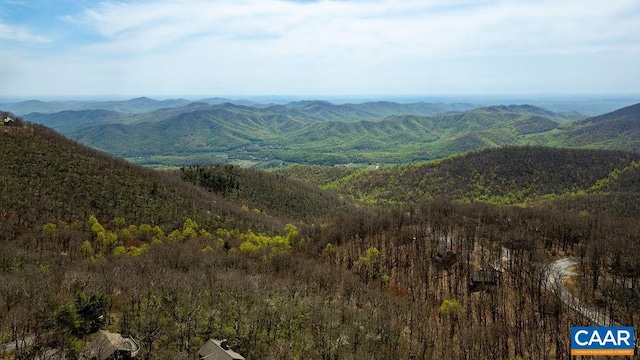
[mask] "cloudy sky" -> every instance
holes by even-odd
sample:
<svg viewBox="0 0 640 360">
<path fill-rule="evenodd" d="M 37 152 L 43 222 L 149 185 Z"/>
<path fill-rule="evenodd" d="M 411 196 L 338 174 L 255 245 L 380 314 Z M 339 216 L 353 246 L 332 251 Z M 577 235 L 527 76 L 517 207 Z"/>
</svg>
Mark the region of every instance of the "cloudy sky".
<svg viewBox="0 0 640 360">
<path fill-rule="evenodd" d="M 640 0 L 321 0 L 317 1 L 267 0 L 171 0 L 162 1 L 20 0 L 0 0 L 0 96 L 142 95 L 159 97 L 175 95 L 279 95 L 532 94 L 640 94 Z"/>
</svg>

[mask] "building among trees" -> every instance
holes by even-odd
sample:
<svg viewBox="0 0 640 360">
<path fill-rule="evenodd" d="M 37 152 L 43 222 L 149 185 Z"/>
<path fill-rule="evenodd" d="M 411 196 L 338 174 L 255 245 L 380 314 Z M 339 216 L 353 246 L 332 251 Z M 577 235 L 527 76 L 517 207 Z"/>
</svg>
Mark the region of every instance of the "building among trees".
<svg viewBox="0 0 640 360">
<path fill-rule="evenodd" d="M 494 288 L 498 285 L 501 279 L 501 273 L 494 269 L 485 269 L 483 270 L 479 270 L 473 271 L 469 284 L 470 289 L 472 292 Z"/>
<path fill-rule="evenodd" d="M 94 336 L 85 353 L 85 359 L 96 360 L 120 360 L 133 359 L 138 355 L 139 347 L 132 338 L 125 338 L 120 334 L 111 332 L 104 330 L 99 330 Z"/>
<path fill-rule="evenodd" d="M 199 358 L 201 360 L 246 360 L 243 356 L 230 349 L 226 339 L 221 340 L 221 341 L 210 339 L 202 346 L 198 352 Z"/>
</svg>

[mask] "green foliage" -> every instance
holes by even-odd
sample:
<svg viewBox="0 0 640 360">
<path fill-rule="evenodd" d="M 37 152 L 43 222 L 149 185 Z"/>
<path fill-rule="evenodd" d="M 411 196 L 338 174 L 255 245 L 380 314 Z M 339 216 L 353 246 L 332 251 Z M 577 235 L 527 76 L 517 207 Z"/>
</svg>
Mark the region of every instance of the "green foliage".
<svg viewBox="0 0 640 360">
<path fill-rule="evenodd" d="M 468 106 L 425 104 L 396 104 L 389 106 L 366 104 L 335 105 L 326 103 L 306 107 L 243 107 L 231 105 L 185 107 L 134 115 L 112 114 L 97 110 L 93 113 L 67 112 L 63 114 L 34 115 L 32 119 L 50 124 L 76 139 L 91 146 L 153 166 L 179 166 L 225 162 L 264 167 L 295 163 L 326 165 L 357 163 L 403 163 L 443 158 L 457 153 L 507 145 L 536 145 L 566 147 L 585 147 L 640 151 L 638 127 L 633 125 L 639 111 L 637 105 L 600 116 L 569 123 L 565 121 L 583 119 L 583 114 L 557 113 L 532 106 L 494 106 L 472 109 Z M 236 184 L 231 177 L 204 177 L 198 180 L 211 191 L 223 194 L 233 190 Z M 463 112 L 441 113 L 443 108 L 452 108 Z M 86 126 L 85 116 L 96 122 L 95 126 Z"/>
<path fill-rule="evenodd" d="M 334 256 L 337 252 L 337 246 L 331 243 L 327 243 L 327 244 L 322 252 L 323 256 L 328 257 Z"/>
<path fill-rule="evenodd" d="M 84 325 L 82 317 L 78 313 L 76 308 L 73 303 L 65 302 L 56 309 L 53 314 L 53 325 L 56 330 L 68 331 L 71 335 L 77 336 L 83 333 L 83 329 Z"/>
<path fill-rule="evenodd" d="M 99 329 L 107 314 L 108 298 L 105 293 L 89 295 L 81 291 L 77 296 L 74 304 L 76 311 L 82 322 L 78 329 L 80 331 L 74 335 L 80 336 L 89 334 L 95 332 Z"/>
<path fill-rule="evenodd" d="M 82 245 L 81 247 L 82 255 L 86 258 L 90 258 L 94 256 L 95 252 L 95 251 L 92 245 L 89 241 L 85 241 Z"/>
<path fill-rule="evenodd" d="M 83 292 L 79 292 L 74 301 L 64 301 L 56 306 L 53 310 L 42 309 L 45 313 L 51 310 L 51 313 L 45 314 L 47 318 L 43 324 L 43 328 L 59 334 L 64 335 L 60 342 L 66 349 L 72 351 L 76 350 L 72 340 L 71 345 L 67 341 L 81 338 L 89 334 L 96 332 L 104 322 L 108 303 L 108 297 L 104 294 L 93 294 L 89 295 Z"/>
<path fill-rule="evenodd" d="M 127 249 L 125 246 L 119 245 L 121 246 L 116 246 L 113 250 L 113 255 L 117 257 L 119 257 L 124 255 L 127 253 Z"/>
<path fill-rule="evenodd" d="M 378 249 L 374 247 L 371 247 L 366 250 L 365 256 L 363 256 L 358 260 L 357 265 L 372 266 L 377 263 L 378 263 L 380 253 Z"/>
<path fill-rule="evenodd" d="M 547 132 L 555 129 L 559 126 L 558 122 L 551 120 L 547 118 L 533 115 L 527 115 L 529 116 L 524 116 L 515 122 L 515 127 L 517 131 L 518 135 L 525 135 L 537 133 Z"/>
<path fill-rule="evenodd" d="M 149 245 L 145 243 L 139 246 L 132 246 L 127 249 L 129 255 L 134 257 L 142 255 L 148 251 L 149 247 Z"/>
<path fill-rule="evenodd" d="M 99 222 L 94 215 L 91 215 L 88 220 L 88 224 L 91 231 L 97 236 L 100 234 L 105 232 L 104 228 Z"/>
<path fill-rule="evenodd" d="M 209 245 L 206 246 L 206 247 L 202 249 L 202 252 L 205 253 L 213 253 L 215 252 L 214 248 Z"/>
<path fill-rule="evenodd" d="M 373 247 L 369 247 L 366 251 L 364 256 L 361 256 L 354 264 L 355 267 L 360 274 L 364 277 L 365 281 L 377 278 L 380 273 L 380 252 L 377 248 Z"/>
<path fill-rule="evenodd" d="M 285 236 L 288 243 L 294 245 L 296 244 L 299 238 L 299 233 L 298 228 L 294 225 L 288 222 L 285 226 L 284 230 L 286 235 Z"/>
<path fill-rule="evenodd" d="M 106 232 L 102 231 L 104 232 L 98 233 L 97 239 L 99 244 L 104 248 L 108 249 L 115 245 L 116 244 L 118 240 L 118 236 L 114 233 L 109 231 L 110 232 Z"/>
<path fill-rule="evenodd" d="M 199 227 L 197 223 L 191 219 L 187 218 L 184 223 L 183 228 L 182 236 L 186 238 L 194 238 L 197 236 Z"/>
<path fill-rule="evenodd" d="M 168 238 L 170 241 L 177 242 L 183 239 L 181 231 L 176 229 L 176 230 L 171 231 L 168 236 Z"/>
<path fill-rule="evenodd" d="M 455 299 L 446 299 L 448 300 L 444 300 L 438 309 L 438 313 L 445 316 L 456 315 L 460 314 L 463 310 L 463 308 L 461 304 Z"/>
<path fill-rule="evenodd" d="M 120 217 L 115 217 L 113 220 L 113 224 L 115 228 L 119 230 L 120 229 L 124 228 L 126 225 L 126 221 L 124 217 L 118 216 Z"/>
<path fill-rule="evenodd" d="M 52 223 L 48 223 L 43 226 L 43 231 L 51 240 L 55 240 L 55 239 L 57 235 L 57 225 Z"/>
<path fill-rule="evenodd" d="M 292 241 L 295 241 L 298 235 L 298 230 L 293 224 L 288 224 L 285 228 L 286 236 L 270 236 L 262 234 L 255 234 L 250 230 L 244 234 L 239 234 L 239 237 L 242 241 L 238 249 L 243 253 L 254 256 L 259 256 L 266 260 L 271 258 L 276 255 L 287 253 L 292 247 Z"/>
<path fill-rule="evenodd" d="M 239 182 L 237 178 L 237 169 L 231 165 L 222 166 L 218 165 L 211 167 L 205 167 L 199 166 L 187 168 L 182 167 L 180 169 L 183 179 L 185 180 L 203 187 L 209 191 L 226 195 L 234 190 L 238 190 L 239 186 Z"/>
</svg>

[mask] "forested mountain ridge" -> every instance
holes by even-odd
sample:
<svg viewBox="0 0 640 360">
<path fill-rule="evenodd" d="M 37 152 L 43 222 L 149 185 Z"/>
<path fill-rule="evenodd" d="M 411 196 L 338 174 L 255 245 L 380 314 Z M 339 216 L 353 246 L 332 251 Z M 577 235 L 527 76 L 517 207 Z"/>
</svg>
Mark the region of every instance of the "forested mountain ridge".
<svg viewBox="0 0 640 360">
<path fill-rule="evenodd" d="M 426 116 L 404 114 L 426 112 L 432 104 L 371 103 L 338 105 L 315 101 L 292 105 L 281 105 L 258 108 L 229 104 L 212 105 L 200 104 L 178 108 L 158 110 L 152 113 L 127 115 L 116 121 L 127 124 L 105 124 L 80 128 L 67 134 L 76 140 L 118 156 L 124 156 L 133 161 L 152 164 L 154 160 L 167 163 L 169 157 L 183 158 L 183 164 L 201 163 L 193 159 L 210 157 L 209 163 L 243 161 L 253 161 L 253 165 L 268 161 L 275 165 L 286 163 L 305 163 L 329 165 L 348 163 L 399 163 L 442 158 L 456 153 L 490 147 L 531 142 L 533 138 L 523 138 L 524 135 L 542 136 L 551 132 L 573 115 L 552 112 L 531 106 L 498 106 Z M 26 119 L 39 119 L 44 118 L 33 114 Z"/>
<path fill-rule="evenodd" d="M 15 112 L 19 115 L 23 115 L 27 120 L 51 126 L 48 122 L 56 123 L 65 120 L 71 114 L 88 110 L 104 110 L 122 113 L 120 120 L 114 122 L 130 123 L 139 122 L 155 122 L 185 113 L 191 112 L 195 109 L 225 109 L 255 116 L 272 116 L 277 115 L 294 117 L 304 122 L 327 121 L 337 120 L 344 121 L 376 120 L 393 115 L 414 115 L 425 116 L 454 111 L 466 111 L 477 107 L 470 104 L 418 103 L 402 104 L 390 102 L 370 102 L 358 104 L 345 104 L 337 105 L 324 101 L 312 101 L 294 102 L 282 105 L 268 104 L 262 104 L 224 99 L 208 99 L 192 102 L 180 100 L 160 102 L 145 98 L 141 98 L 122 102 L 91 102 L 85 103 L 79 102 L 82 106 L 72 106 L 68 109 L 64 108 L 65 102 L 57 103 L 64 111 L 32 111 L 25 114 Z M 157 104 L 149 108 L 140 107 L 137 111 L 132 111 L 125 106 L 112 106 L 113 103 L 118 104 Z M 69 125 L 74 125 L 78 128 L 86 126 L 80 122 L 71 120 Z M 11 111 L 14 106 L 6 106 L 7 110 Z"/>
<path fill-rule="evenodd" d="M 474 105 L 465 103 L 453 103 L 449 104 L 441 103 L 429 103 L 423 102 L 403 104 L 387 101 L 368 102 L 355 104 L 333 104 L 327 101 L 311 100 L 313 101 L 305 101 L 293 102 L 283 105 L 283 107 L 296 110 L 306 117 L 315 121 L 335 121 L 350 122 L 357 121 L 378 120 L 389 116 L 398 115 L 430 116 L 449 112 L 460 111 L 467 111 L 479 107 Z"/>
<path fill-rule="evenodd" d="M 565 196 L 573 198 L 590 195 L 619 194 L 636 197 L 640 194 L 639 170 L 640 154 L 614 151 L 533 147 L 505 147 L 496 149 L 488 149 L 448 158 L 430 163 L 419 163 L 380 169 L 369 169 L 348 172 L 329 178 L 310 166 L 309 171 L 303 166 L 277 171 L 282 174 L 305 180 L 310 173 L 318 174 L 319 179 L 315 183 L 360 199 L 378 202 L 396 202 L 419 201 L 443 197 L 462 202 L 483 202 L 503 204 L 537 203 Z M 640 208 L 629 213 L 640 215 Z M 634 201 L 622 202 L 628 205 Z"/>
<path fill-rule="evenodd" d="M 595 148 L 617 148 L 635 152 L 640 152 L 640 104 L 636 104 L 599 116 L 593 117 L 576 122 L 574 128 L 567 132 L 566 136 L 568 144 L 572 146 L 585 146 Z"/>
<path fill-rule="evenodd" d="M 276 178 L 274 174 L 257 173 L 229 167 L 227 176 L 234 180 L 233 192 L 222 194 L 216 191 L 208 192 L 184 182 L 179 172 L 173 171 L 156 172 L 125 162 L 72 141 L 40 125 L 28 125 L 21 127 L 0 127 L 1 148 L 0 157 L 0 210 L 12 217 L 16 224 L 43 224 L 49 221 L 74 221 L 92 214 L 104 221 L 118 216 L 135 223 L 151 223 L 166 229 L 177 228 L 187 217 L 209 227 L 229 227 L 243 229 L 278 229 L 284 226 L 283 220 L 293 222 L 309 220 L 303 216 L 313 216 L 314 220 L 333 217 L 339 212 L 349 211 L 350 204 L 334 195 L 299 182 Z M 281 204 L 278 199 L 283 191 L 276 187 L 286 188 L 288 199 L 299 199 L 304 206 L 313 206 L 315 211 L 302 212 L 291 204 Z"/>
</svg>

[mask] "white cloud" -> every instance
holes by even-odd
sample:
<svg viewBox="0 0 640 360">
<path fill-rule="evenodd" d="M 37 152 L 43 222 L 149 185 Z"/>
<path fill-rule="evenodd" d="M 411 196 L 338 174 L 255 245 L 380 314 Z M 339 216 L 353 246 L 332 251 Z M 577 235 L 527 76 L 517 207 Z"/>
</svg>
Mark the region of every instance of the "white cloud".
<svg viewBox="0 0 640 360">
<path fill-rule="evenodd" d="M 46 43 L 51 41 L 46 37 L 34 34 L 24 27 L 20 26 L 12 25 L 0 22 L 0 39 L 22 42 L 35 43 Z"/>
</svg>

